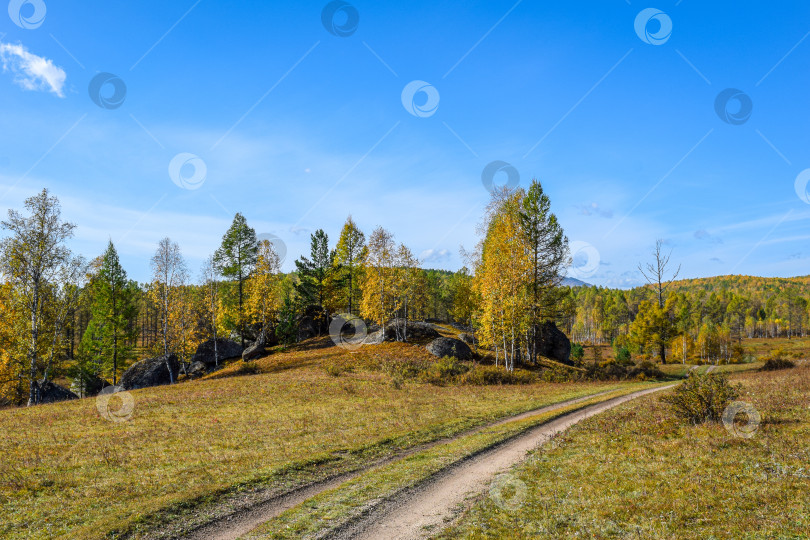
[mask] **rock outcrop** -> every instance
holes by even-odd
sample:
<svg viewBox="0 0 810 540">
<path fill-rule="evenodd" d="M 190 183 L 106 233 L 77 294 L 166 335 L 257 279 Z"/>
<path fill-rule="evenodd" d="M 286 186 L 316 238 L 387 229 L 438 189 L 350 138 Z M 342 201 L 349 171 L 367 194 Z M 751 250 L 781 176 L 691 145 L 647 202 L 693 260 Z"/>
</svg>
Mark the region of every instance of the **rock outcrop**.
<svg viewBox="0 0 810 540">
<path fill-rule="evenodd" d="M 169 354 L 171 355 L 142 360 L 132 365 L 122 376 L 120 382 L 120 386 L 126 390 L 130 390 L 168 384 L 176 380 L 180 370 L 180 364 L 175 354 Z"/>
<path fill-rule="evenodd" d="M 454 357 L 460 360 L 468 360 L 472 359 L 472 352 L 467 344 L 460 340 L 452 338 L 443 337 L 439 337 L 430 342 L 426 347 L 431 354 L 440 358 L 447 357 Z"/>
<path fill-rule="evenodd" d="M 393 319 L 385 324 L 384 330 L 381 328 L 369 333 L 364 343 L 369 344 L 378 344 L 384 341 L 409 341 L 407 342 L 432 340 L 441 336 L 430 323 L 415 321 L 405 321 L 402 319 Z"/>
<path fill-rule="evenodd" d="M 564 333 L 558 329 L 553 321 L 544 321 L 538 328 L 536 339 L 536 350 L 538 354 L 563 363 L 572 364 L 570 360 L 571 345 L 570 341 Z"/>
<path fill-rule="evenodd" d="M 206 374 L 208 370 L 206 364 L 199 361 L 197 361 L 190 364 L 186 371 L 187 376 L 192 379 L 201 377 Z"/>
<path fill-rule="evenodd" d="M 330 319 L 328 314 L 321 306 L 311 305 L 305 308 L 304 312 L 298 320 L 298 329 L 297 338 L 299 342 L 311 338 L 328 334 L 329 330 Z"/>
<path fill-rule="evenodd" d="M 236 358 L 241 356 L 243 351 L 240 344 L 226 338 L 216 338 L 216 359 L 214 353 L 214 346 L 215 340 L 212 338 L 201 343 L 190 360 L 192 364 L 196 362 L 201 362 L 210 367 L 217 365 L 225 359 Z"/>
<path fill-rule="evenodd" d="M 242 361 L 251 361 L 266 355 L 266 339 L 264 333 L 260 333 L 257 340 L 245 349 L 242 353 Z"/>
<path fill-rule="evenodd" d="M 474 335 L 465 332 L 458 335 L 458 339 L 459 339 L 469 345 L 478 346 L 478 340 Z"/>
<path fill-rule="evenodd" d="M 35 391 L 37 396 L 36 399 L 36 403 L 39 404 L 51 403 L 68 400 L 79 399 L 79 396 L 67 389 L 50 381 L 39 380 L 35 383 L 36 387 Z"/>
</svg>

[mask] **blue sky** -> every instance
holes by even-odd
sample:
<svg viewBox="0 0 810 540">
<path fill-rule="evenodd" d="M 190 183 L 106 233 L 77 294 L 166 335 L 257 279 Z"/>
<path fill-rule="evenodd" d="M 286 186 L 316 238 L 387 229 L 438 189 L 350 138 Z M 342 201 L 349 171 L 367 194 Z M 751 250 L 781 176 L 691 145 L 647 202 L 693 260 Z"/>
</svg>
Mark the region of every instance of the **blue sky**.
<svg viewBox="0 0 810 540">
<path fill-rule="evenodd" d="M 626 287 L 640 283 L 637 262 L 647 260 L 656 238 L 663 238 L 687 277 L 737 273 L 776 276 L 807 275 L 810 207 L 796 191 L 796 178 L 810 166 L 809 96 L 810 6 L 805 2 L 641 2 L 616 0 L 596 2 L 350 2 L 332 18 L 338 34 L 354 9 L 360 21 L 342 37 L 329 32 L 321 20 L 327 2 L 98 2 L 74 3 L 12 0 L 9 17 L 0 11 L 0 208 L 19 208 L 24 198 L 45 186 L 62 200 L 65 216 L 79 225 L 71 247 L 91 258 L 112 238 L 131 277 L 148 280 L 149 259 L 161 237 L 177 240 L 195 273 L 204 257 L 215 250 L 234 213 L 241 210 L 259 233 L 273 233 L 287 244 L 286 271 L 308 247 L 310 232 L 323 227 L 333 241 L 349 213 L 367 234 L 381 224 L 423 257 L 425 267 L 459 268 L 459 246 L 474 247 L 476 225 L 489 196 L 480 175 L 496 159 L 512 165 L 524 187 L 535 177 L 543 184 L 577 254 L 570 274 L 595 284 Z M 113 74 L 127 86 L 123 102 L 100 108 L 89 95 L 90 82 L 101 73 Z M 716 112 L 715 98 L 728 88 L 738 89 L 752 105 L 751 116 L 729 124 Z M 401 92 L 413 81 L 425 81 L 439 104 L 418 116 L 405 109 Z M 172 182 L 168 166 L 179 153 L 199 157 L 179 169 L 187 181 Z M 654 16 L 637 34 L 634 20 L 647 7 Z M 733 98 L 719 111 L 738 118 L 740 102 Z M 97 101 L 114 99 L 112 84 L 105 84 Z M 424 110 L 425 93 L 407 101 Z"/>
</svg>

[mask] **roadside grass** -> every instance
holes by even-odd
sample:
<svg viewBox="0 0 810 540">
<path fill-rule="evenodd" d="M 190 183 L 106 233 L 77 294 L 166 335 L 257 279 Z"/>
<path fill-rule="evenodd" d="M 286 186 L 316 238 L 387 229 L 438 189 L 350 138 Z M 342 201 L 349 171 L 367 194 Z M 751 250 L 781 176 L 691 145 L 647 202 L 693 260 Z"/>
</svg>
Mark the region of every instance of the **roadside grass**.
<svg viewBox="0 0 810 540">
<path fill-rule="evenodd" d="M 666 375 L 676 378 L 684 378 L 694 368 L 694 372 L 702 374 L 707 372 L 711 365 L 700 365 L 696 367 L 692 364 L 666 364 L 657 366 Z M 763 366 L 764 362 L 758 361 L 739 364 L 725 364 L 716 366 L 713 373 L 738 373 L 748 371 L 755 371 L 759 369 Z"/>
<path fill-rule="evenodd" d="M 394 462 L 375 468 L 336 488 L 316 496 L 260 526 L 249 534 L 250 539 L 271 538 L 287 538 L 292 539 L 321 537 L 328 532 L 345 525 L 361 515 L 377 504 L 404 490 L 415 486 L 449 466 L 539 425 L 571 412 L 582 409 L 590 405 L 641 390 L 662 385 L 656 384 L 628 384 L 625 388 L 554 410 L 522 419 L 484 428 L 479 431 L 416 453 Z"/>
<path fill-rule="evenodd" d="M 763 418 L 758 431 L 749 439 L 735 437 L 720 424 L 688 425 L 677 419 L 658 396 L 645 397 L 582 422 L 532 454 L 526 462 L 509 473 L 527 485 L 525 497 L 517 505 L 503 508 L 484 496 L 456 524 L 441 534 L 441 538 L 701 538 L 807 538 L 810 530 L 810 412 L 810 365 L 793 369 L 766 373 L 744 373 L 733 377 L 744 385 L 740 400 L 753 404 Z"/>
<path fill-rule="evenodd" d="M 100 416 L 95 398 L 0 411 L 0 538 L 94 538 L 141 534 L 174 519 L 191 516 L 235 493 L 265 488 L 282 492 L 328 475 L 360 468 L 371 461 L 514 414 L 601 391 L 628 387 L 626 383 L 587 383 L 475 386 L 437 386 L 408 382 L 397 390 L 383 372 L 360 370 L 327 374 L 326 365 L 361 365 L 365 362 L 399 361 L 404 357 L 421 357 L 423 348 L 396 343 L 365 348 L 354 355 L 339 348 L 305 348 L 274 353 L 256 362 L 260 374 L 224 376 L 241 368 L 238 361 L 206 379 L 130 392 L 134 405 L 130 420 L 115 423 Z M 120 406 L 120 396 L 112 397 L 110 409 Z"/>
<path fill-rule="evenodd" d="M 810 336 L 806 337 L 776 338 L 760 338 L 744 339 L 743 342 L 746 352 L 751 354 L 759 360 L 763 360 L 771 356 L 778 348 L 785 352 L 787 358 L 792 360 L 810 358 Z"/>
</svg>

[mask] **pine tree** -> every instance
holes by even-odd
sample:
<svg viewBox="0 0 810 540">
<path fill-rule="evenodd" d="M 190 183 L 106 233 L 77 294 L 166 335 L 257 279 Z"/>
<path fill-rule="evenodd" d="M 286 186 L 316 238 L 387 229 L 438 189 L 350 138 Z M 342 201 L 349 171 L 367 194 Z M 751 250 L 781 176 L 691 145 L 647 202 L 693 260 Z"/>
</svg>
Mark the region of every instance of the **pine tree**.
<svg viewBox="0 0 810 540">
<path fill-rule="evenodd" d="M 318 229 L 311 237 L 311 248 L 310 259 L 303 256 L 295 262 L 299 279 L 299 282 L 296 287 L 296 291 L 306 304 L 314 304 L 326 308 L 330 289 L 330 283 L 333 277 L 335 252 L 328 249 L 328 236 L 322 229 Z"/>
<path fill-rule="evenodd" d="M 556 318 L 561 314 L 559 309 L 563 292 L 560 288 L 564 270 L 569 258 L 568 249 L 568 242 L 556 217 L 550 210 L 550 201 L 537 180 L 533 180 L 523 200 L 519 214 L 519 221 L 529 252 L 530 259 L 531 329 L 532 336 L 529 349 L 532 362 L 536 361 L 536 352 L 537 334 L 540 324 L 543 320 Z"/>
<path fill-rule="evenodd" d="M 340 274 L 338 283 L 347 290 L 346 294 L 349 314 L 354 314 L 357 307 L 356 299 L 363 262 L 367 253 L 367 248 L 365 244 L 365 235 L 356 225 L 350 215 L 342 229 L 335 251 L 335 257 L 334 262 Z"/>
<path fill-rule="evenodd" d="M 109 241 L 108 246 L 101 258 L 98 270 L 91 279 L 89 290 L 91 300 L 90 313 L 91 319 L 83 337 L 83 344 L 92 361 L 104 372 L 112 375 L 113 384 L 116 385 L 119 368 L 125 366 L 133 356 L 133 345 L 137 335 L 137 328 L 134 322 L 137 316 L 137 302 L 138 292 L 137 285 L 127 279 L 127 275 L 120 263 L 119 257 L 112 241 Z"/>
<path fill-rule="evenodd" d="M 214 256 L 215 263 L 223 276 L 237 281 L 238 293 L 238 305 L 237 324 L 240 331 L 242 348 L 245 346 L 244 328 L 245 318 L 243 311 L 244 299 L 244 293 L 243 289 L 244 283 L 256 263 L 258 247 L 255 230 L 247 225 L 247 221 L 241 213 L 237 213 L 234 218 L 233 223 L 223 237 L 221 245 Z"/>
</svg>

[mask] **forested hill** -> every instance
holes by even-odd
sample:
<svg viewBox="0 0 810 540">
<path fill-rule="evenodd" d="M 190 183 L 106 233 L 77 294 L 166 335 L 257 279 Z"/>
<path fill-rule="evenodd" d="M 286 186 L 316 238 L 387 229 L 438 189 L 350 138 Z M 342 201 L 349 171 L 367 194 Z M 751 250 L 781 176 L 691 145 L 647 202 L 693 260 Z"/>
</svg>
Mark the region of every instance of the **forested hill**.
<svg viewBox="0 0 810 540">
<path fill-rule="evenodd" d="M 575 342 L 612 342 L 618 338 L 639 354 L 651 355 L 651 343 L 663 343 L 674 351 L 685 347 L 687 356 L 699 353 L 701 360 L 729 360 L 732 344 L 742 337 L 779 337 L 804 336 L 810 327 L 810 276 L 779 278 L 735 275 L 727 275 L 674 281 L 666 289 L 662 306 L 658 306 L 656 286 L 642 286 L 627 290 L 592 287 L 572 287 L 568 289 L 567 310 L 570 315 L 562 321 L 564 329 Z"/>
<path fill-rule="evenodd" d="M 708 292 L 717 292 L 724 291 L 747 295 L 755 293 L 778 293 L 790 288 L 797 294 L 806 295 L 810 294 L 810 276 L 802 276 L 787 278 L 751 276 L 739 275 L 726 275 L 719 276 L 679 280 L 672 283 L 671 290 L 676 292 L 691 293 L 701 290 Z"/>
</svg>

